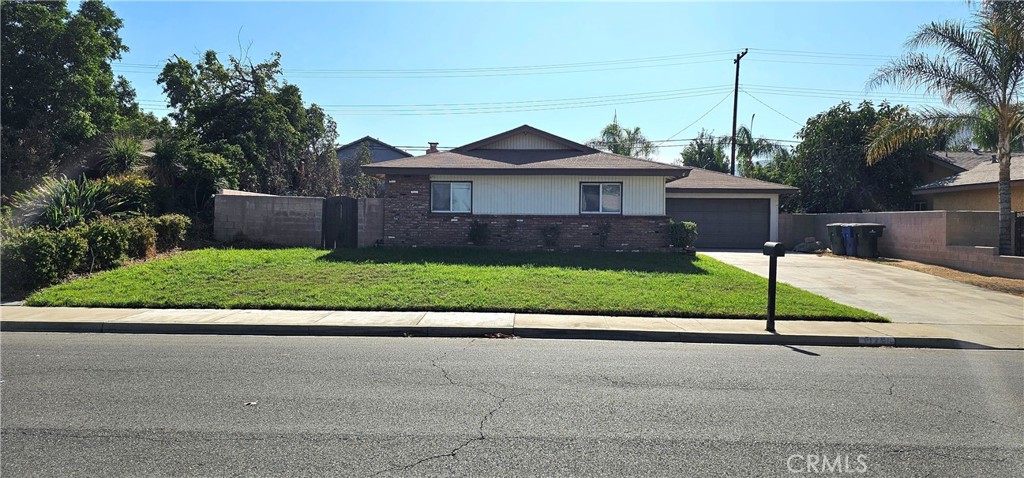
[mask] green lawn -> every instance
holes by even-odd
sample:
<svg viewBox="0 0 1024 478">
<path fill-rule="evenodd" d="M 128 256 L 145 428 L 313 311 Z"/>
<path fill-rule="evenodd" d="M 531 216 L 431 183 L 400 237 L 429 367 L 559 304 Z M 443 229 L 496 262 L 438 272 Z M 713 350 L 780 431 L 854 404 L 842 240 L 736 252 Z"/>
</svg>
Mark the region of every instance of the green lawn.
<svg viewBox="0 0 1024 478">
<path fill-rule="evenodd" d="M 767 280 L 705 256 L 689 257 L 676 254 L 640 253 L 514 253 L 482 250 L 402 249 L 369 249 L 328 251 L 298 248 L 294 249 L 204 249 L 105 272 L 45 289 L 28 297 L 27 305 L 184 308 L 258 308 L 382 310 L 500 311 L 694 317 L 764 318 Z M 778 288 L 778 317 L 788 319 L 886 321 L 872 313 L 839 304 L 799 289 L 782 284 Z"/>
</svg>

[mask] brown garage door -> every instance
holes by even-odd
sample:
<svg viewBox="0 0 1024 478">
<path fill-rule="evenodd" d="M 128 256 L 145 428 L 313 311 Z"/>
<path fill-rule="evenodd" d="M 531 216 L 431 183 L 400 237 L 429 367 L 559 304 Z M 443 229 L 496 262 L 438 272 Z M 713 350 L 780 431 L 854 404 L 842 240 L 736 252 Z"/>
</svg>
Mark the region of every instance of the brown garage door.
<svg viewBox="0 0 1024 478">
<path fill-rule="evenodd" d="M 678 221 L 690 221 L 696 223 L 698 232 L 697 247 L 706 248 L 760 249 L 769 239 L 770 215 L 770 203 L 768 199 L 670 199 L 666 203 L 666 214 Z"/>
</svg>

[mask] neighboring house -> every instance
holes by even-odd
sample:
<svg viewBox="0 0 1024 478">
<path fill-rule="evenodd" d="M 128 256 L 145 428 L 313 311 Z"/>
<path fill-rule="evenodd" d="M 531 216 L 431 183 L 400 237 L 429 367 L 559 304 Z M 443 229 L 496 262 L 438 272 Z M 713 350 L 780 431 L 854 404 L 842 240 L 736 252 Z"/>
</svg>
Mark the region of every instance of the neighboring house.
<svg viewBox="0 0 1024 478">
<path fill-rule="evenodd" d="M 918 156 L 913 158 L 910 165 L 911 169 L 919 178 L 918 186 L 928 184 L 968 170 L 990 159 L 991 154 L 973 150 L 974 151 L 958 152 L 935 151 L 923 156 Z"/>
<path fill-rule="evenodd" d="M 672 219 L 696 222 L 698 232 L 697 247 L 710 248 L 733 248 L 740 249 L 761 248 L 766 241 L 779 241 L 779 197 L 797 193 L 800 189 L 790 186 L 731 175 L 694 167 L 685 179 L 679 179 L 668 183 L 666 212 Z"/>
<path fill-rule="evenodd" d="M 368 143 L 371 155 L 371 162 L 374 163 L 402 158 L 411 157 L 412 155 L 404 151 L 369 136 L 367 136 L 336 148 L 337 154 L 339 161 L 356 156 L 361 146 L 364 142 Z"/>
<path fill-rule="evenodd" d="M 564 248 L 627 250 L 656 249 L 668 247 L 665 182 L 687 176 L 689 168 L 610 154 L 525 125 L 445 152 L 437 151 L 433 145 L 426 155 L 382 162 L 363 166 L 365 173 L 385 175 L 384 214 L 384 244 L 416 246 L 439 246 L 468 244 L 471 228 L 487 229 L 488 245 L 513 249 Z"/>
<path fill-rule="evenodd" d="M 998 164 L 994 158 L 994 153 L 949 153 L 976 160 L 973 164 L 959 163 L 968 166 L 962 171 L 914 189 L 913 194 L 921 210 L 998 211 Z M 1024 153 L 1013 153 L 1011 160 L 1011 211 L 1024 211 Z"/>
</svg>

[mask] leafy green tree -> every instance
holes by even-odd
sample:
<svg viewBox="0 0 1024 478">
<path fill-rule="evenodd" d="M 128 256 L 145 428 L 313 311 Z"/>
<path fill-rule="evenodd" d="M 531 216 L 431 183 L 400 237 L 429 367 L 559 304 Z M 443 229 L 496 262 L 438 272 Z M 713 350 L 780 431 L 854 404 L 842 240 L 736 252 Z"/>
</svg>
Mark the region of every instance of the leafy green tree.
<svg viewBox="0 0 1024 478">
<path fill-rule="evenodd" d="M 918 181 L 910 166 L 913 157 L 926 155 L 933 145 L 929 137 L 906 143 L 890 153 L 886 161 L 871 163 L 867 161 L 865 146 L 868 136 L 880 122 L 903 120 L 911 115 L 905 107 L 883 103 L 876 109 L 870 101 L 864 101 L 854 110 L 847 101 L 809 119 L 797 135 L 802 141 L 796 146 L 792 155 L 778 155 L 768 169 L 775 169 L 773 179 L 800 188 L 800 193 L 787 204 L 789 210 L 814 213 L 871 210 L 905 210 L 911 203 L 911 191 Z"/>
<path fill-rule="evenodd" d="M 273 54 L 271 59 L 257 64 L 230 57 L 227 65 L 221 63 L 214 51 L 207 51 L 196 65 L 177 56 L 167 62 L 158 78 L 174 111 L 170 115 L 184 132 L 196 138 L 198 145 L 213 149 L 207 152 L 218 153 L 216 149 L 231 146 L 239 148 L 241 155 L 232 159 L 240 187 L 249 191 L 276 194 L 296 194 L 302 187 L 305 160 L 311 153 L 311 145 L 334 144 L 336 130 L 317 106 L 304 107 L 299 87 L 281 81 L 280 53 Z"/>
<path fill-rule="evenodd" d="M 713 134 L 702 129 L 694 140 L 686 146 L 680 154 L 681 158 L 676 163 L 686 166 L 698 167 L 709 170 L 728 173 L 730 169 L 726 158 L 724 142 Z"/>
<path fill-rule="evenodd" d="M 122 77 L 115 78 L 110 63 L 129 50 L 118 34 L 123 22 L 99 0 L 86 0 L 80 4 L 77 13 L 71 14 L 65 1 L 33 2 L 5 1 L 0 4 L 0 69 L 3 73 L 0 139 L 0 183 L 5 193 L 25 189 L 44 176 L 83 170 L 94 157 L 90 152 L 96 150 L 102 133 L 110 130 L 129 113 L 123 106 L 134 101 L 134 92 Z"/>
<path fill-rule="evenodd" d="M 117 174 L 124 173 L 134 170 L 140 161 L 142 150 L 142 142 L 137 137 L 126 135 L 116 135 L 108 138 L 104 144 L 102 154 L 102 166 L 106 174 Z"/>
<path fill-rule="evenodd" d="M 638 126 L 631 129 L 620 126 L 617 122 L 617 115 L 602 131 L 599 137 L 588 141 L 587 145 L 595 148 L 604 149 L 618 155 L 648 159 L 657 152 L 658 147 L 642 133 Z"/>
<path fill-rule="evenodd" d="M 924 108 L 917 116 L 883 124 L 872 135 L 867 159 L 873 163 L 889 157 L 893 151 L 905 144 L 933 134 L 938 130 L 960 130 L 994 122 L 996 133 L 996 151 L 998 159 L 999 249 L 1002 254 L 1010 254 L 1012 232 L 1010 174 L 1011 144 L 1024 133 L 1024 104 L 1021 99 L 1024 82 L 1024 43 L 1020 26 L 1024 24 L 1024 2 L 985 2 L 970 23 L 955 21 L 932 22 L 921 27 L 907 42 L 908 52 L 879 69 L 868 82 L 872 86 L 889 84 L 907 88 L 924 87 L 926 91 L 940 95 L 948 108 Z M 987 110 L 995 115 L 988 120 L 983 115 Z M 934 56 L 917 50 L 934 51 Z"/>
<path fill-rule="evenodd" d="M 345 196 L 358 198 L 365 197 L 376 197 L 380 187 L 380 179 L 374 176 L 364 174 L 361 170 L 361 166 L 371 163 L 372 159 L 371 151 L 368 142 L 361 143 L 356 155 L 341 159 L 341 194 Z"/>
</svg>

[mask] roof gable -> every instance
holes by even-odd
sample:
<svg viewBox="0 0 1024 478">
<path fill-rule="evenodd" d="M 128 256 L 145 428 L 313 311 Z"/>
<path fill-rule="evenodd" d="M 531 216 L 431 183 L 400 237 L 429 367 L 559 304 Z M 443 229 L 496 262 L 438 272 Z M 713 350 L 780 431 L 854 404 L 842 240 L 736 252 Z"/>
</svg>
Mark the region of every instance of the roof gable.
<svg viewBox="0 0 1024 478">
<path fill-rule="evenodd" d="M 553 150 L 576 151 L 582 154 L 591 154 L 599 151 L 589 147 L 538 129 L 528 125 L 524 125 L 514 129 L 488 137 L 451 150 L 455 152 L 464 154 L 479 150 L 541 150 L 548 151 Z"/>
<path fill-rule="evenodd" d="M 340 152 L 347 149 L 353 148 L 357 148 L 364 142 L 369 142 L 371 149 L 386 149 L 394 152 L 402 157 L 412 157 L 413 155 L 381 141 L 368 135 L 361 138 L 336 148 L 336 152 Z"/>
</svg>

